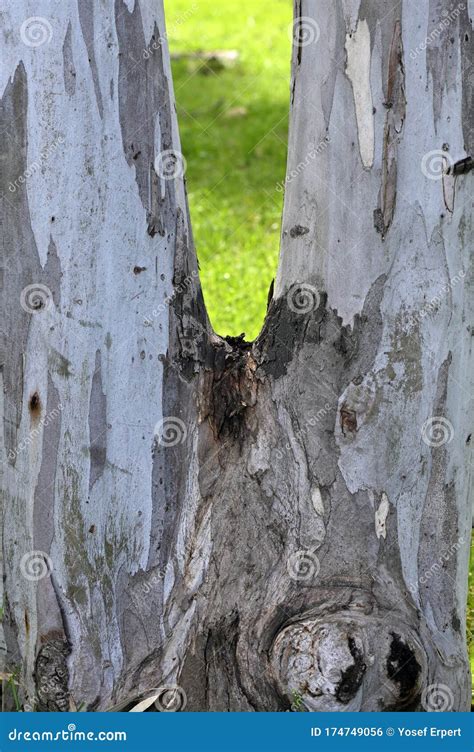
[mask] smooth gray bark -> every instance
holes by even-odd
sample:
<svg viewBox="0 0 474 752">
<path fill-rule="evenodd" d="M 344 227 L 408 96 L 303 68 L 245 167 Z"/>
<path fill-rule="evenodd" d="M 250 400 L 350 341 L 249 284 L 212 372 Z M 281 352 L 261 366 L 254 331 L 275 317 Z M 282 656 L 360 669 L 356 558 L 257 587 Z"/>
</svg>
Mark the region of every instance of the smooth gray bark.
<svg viewBox="0 0 474 752">
<path fill-rule="evenodd" d="M 47 710 L 126 708 L 147 694 L 189 710 L 268 711 L 304 707 L 310 710 L 466 710 L 470 683 L 465 641 L 465 612 L 469 536 L 472 399 L 472 173 L 464 159 L 473 155 L 473 45 L 467 5 L 448 2 L 387 4 L 379 0 L 297 0 L 295 14 L 289 155 L 278 278 L 262 332 L 254 343 L 213 334 L 203 304 L 189 222 L 161 1 L 114 0 L 51 3 L 46 16 L 30 18 L 27 0 L 7 1 L 3 21 L 5 36 L 0 75 L 0 120 L 7 137 L 1 172 L 3 271 L 1 374 L 2 378 L 3 614 L 4 672 L 18 671 L 23 704 Z"/>
</svg>

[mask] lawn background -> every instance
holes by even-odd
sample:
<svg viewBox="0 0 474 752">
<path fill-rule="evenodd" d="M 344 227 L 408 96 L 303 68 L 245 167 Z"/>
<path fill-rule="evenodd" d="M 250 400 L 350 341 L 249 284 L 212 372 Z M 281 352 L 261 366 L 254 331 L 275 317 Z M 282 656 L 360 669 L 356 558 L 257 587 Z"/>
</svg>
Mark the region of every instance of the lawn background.
<svg viewBox="0 0 474 752">
<path fill-rule="evenodd" d="M 214 328 L 220 335 L 237 335 L 245 331 L 247 339 L 256 338 L 265 316 L 268 289 L 277 267 L 282 203 L 282 194 L 276 187 L 285 177 L 288 120 L 291 42 L 288 31 L 292 18 L 292 0 L 274 0 L 270 3 L 242 0 L 237 3 L 226 0 L 165 0 L 169 46 L 173 57 L 172 67 L 183 153 L 187 161 L 186 177 L 192 222 L 206 304 Z M 471 545 L 468 615 L 468 637 L 472 670 L 474 675 L 474 549 Z M 223 67 L 219 60 L 196 58 L 191 54 L 234 50 L 240 54 L 236 61 Z"/>
</svg>

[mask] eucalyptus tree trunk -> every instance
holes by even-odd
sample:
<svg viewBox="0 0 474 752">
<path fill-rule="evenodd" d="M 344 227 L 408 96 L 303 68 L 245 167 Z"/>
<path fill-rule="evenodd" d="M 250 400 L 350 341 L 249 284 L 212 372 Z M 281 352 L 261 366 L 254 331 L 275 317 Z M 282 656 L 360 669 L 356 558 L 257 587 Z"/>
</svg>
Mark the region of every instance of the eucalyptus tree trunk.
<svg viewBox="0 0 474 752">
<path fill-rule="evenodd" d="M 18 682 L 23 706 L 44 710 L 125 708 L 150 695 L 159 709 L 230 711 L 313 710 L 466 710 L 470 693 L 465 630 L 469 522 L 473 280 L 469 257 L 472 228 L 473 46 L 467 3 L 297 0 L 293 36 L 290 137 L 279 271 L 263 329 L 255 342 L 217 336 L 210 328 L 201 293 L 188 215 L 162 7 L 160 0 L 30 2 L 8 0 L 4 3 L 0 117 L 4 146 L 1 174 L 2 276 L 1 421 L 3 522 L 3 671 Z"/>
</svg>

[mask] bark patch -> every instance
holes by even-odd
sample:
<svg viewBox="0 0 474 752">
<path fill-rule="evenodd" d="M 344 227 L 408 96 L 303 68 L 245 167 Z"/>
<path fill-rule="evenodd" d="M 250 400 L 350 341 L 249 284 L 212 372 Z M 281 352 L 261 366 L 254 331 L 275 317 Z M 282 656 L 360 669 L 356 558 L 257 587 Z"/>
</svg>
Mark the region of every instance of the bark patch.
<svg viewBox="0 0 474 752">
<path fill-rule="evenodd" d="M 155 170 L 154 163 L 157 156 L 155 152 L 155 132 L 157 128 L 161 137 L 160 152 L 173 155 L 172 112 L 168 81 L 164 70 L 162 45 L 159 41 L 162 35 L 156 25 L 149 46 L 151 53 L 145 56 L 146 45 L 139 2 L 135 4 L 132 14 L 121 0 L 116 0 L 115 15 L 120 54 L 118 93 L 122 136 L 124 153 L 130 168 L 134 170 L 140 198 L 147 215 L 147 231 L 151 238 L 158 234 L 164 238 L 166 227 L 171 227 L 176 216 L 174 180 L 160 180 Z"/>
<path fill-rule="evenodd" d="M 101 361 L 101 355 L 99 350 L 96 351 L 95 366 L 92 382 L 89 411 L 90 462 L 89 491 L 103 473 L 106 461 L 106 446 L 107 432 L 106 413 L 107 409 L 106 400 L 102 384 Z"/>
<path fill-rule="evenodd" d="M 397 171 L 398 145 L 402 132 L 406 113 L 405 76 L 401 27 L 398 20 L 395 24 L 389 56 L 385 106 L 387 110 L 384 132 L 382 167 L 382 183 L 379 198 L 379 206 L 374 215 L 374 226 L 384 239 L 392 222 L 395 210 L 397 187 Z"/>
<path fill-rule="evenodd" d="M 67 641 L 58 637 L 51 637 L 40 647 L 35 666 L 35 679 L 38 703 L 37 711 L 60 712 L 68 712 L 69 708 L 69 675 L 67 660 L 70 650 Z"/>
<path fill-rule="evenodd" d="M 203 394 L 201 402 L 201 419 L 208 417 L 215 438 L 238 438 L 241 434 L 244 419 L 245 411 L 256 404 L 258 385 L 256 374 L 257 364 L 251 352 L 252 344 L 244 341 L 242 337 L 229 337 L 216 345 L 214 351 L 214 366 L 212 370 L 205 372 Z"/>
<path fill-rule="evenodd" d="M 345 436 L 353 434 L 356 432 L 358 427 L 357 422 L 357 417 L 356 412 L 348 407 L 345 402 L 340 409 L 340 421 L 341 429 L 344 435 Z"/>
</svg>

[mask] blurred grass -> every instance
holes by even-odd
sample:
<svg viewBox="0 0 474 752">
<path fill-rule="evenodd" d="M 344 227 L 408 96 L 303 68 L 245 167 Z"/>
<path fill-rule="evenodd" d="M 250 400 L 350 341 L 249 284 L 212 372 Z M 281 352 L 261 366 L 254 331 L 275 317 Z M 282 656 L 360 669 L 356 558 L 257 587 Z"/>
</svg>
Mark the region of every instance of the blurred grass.
<svg viewBox="0 0 474 752">
<path fill-rule="evenodd" d="M 271 5 L 253 0 L 241 0 L 237 5 L 229 0 L 195 0 L 166 0 L 167 30 L 171 54 L 177 56 L 172 65 L 183 153 L 187 161 L 187 184 L 194 235 L 201 268 L 201 278 L 208 311 L 215 330 L 222 335 L 237 335 L 244 331 L 250 340 L 258 334 L 265 314 L 268 288 L 276 272 L 282 204 L 282 195 L 275 187 L 285 176 L 289 98 L 290 46 L 288 27 L 292 19 L 292 0 L 273 0 Z M 468 637 L 472 672 L 474 676 L 474 547 L 471 548 L 468 612 Z M 219 67 L 219 63 L 192 58 L 189 53 L 223 51 L 236 50 L 240 56 L 233 65 Z"/>
<path fill-rule="evenodd" d="M 276 190 L 276 183 L 284 180 L 286 161 L 291 46 L 288 31 L 292 18 L 292 0 L 272 0 L 271 5 L 253 0 L 240 0 L 238 4 L 225 0 L 216 3 L 211 0 L 165 0 L 168 36 L 171 55 L 202 51 L 237 50 L 239 59 L 227 68 L 186 57 L 172 60 L 173 74 L 183 152 L 188 164 L 186 173 L 190 208 L 205 300 L 214 329 L 221 335 L 237 335 L 244 331 L 249 340 L 259 333 L 265 313 L 268 289 L 277 267 L 282 200 L 282 194 Z"/>
<path fill-rule="evenodd" d="M 471 538 L 469 577 L 468 603 L 467 608 L 467 631 L 471 668 L 471 674 L 473 678 L 473 699 L 474 697 L 474 532 Z"/>
</svg>

